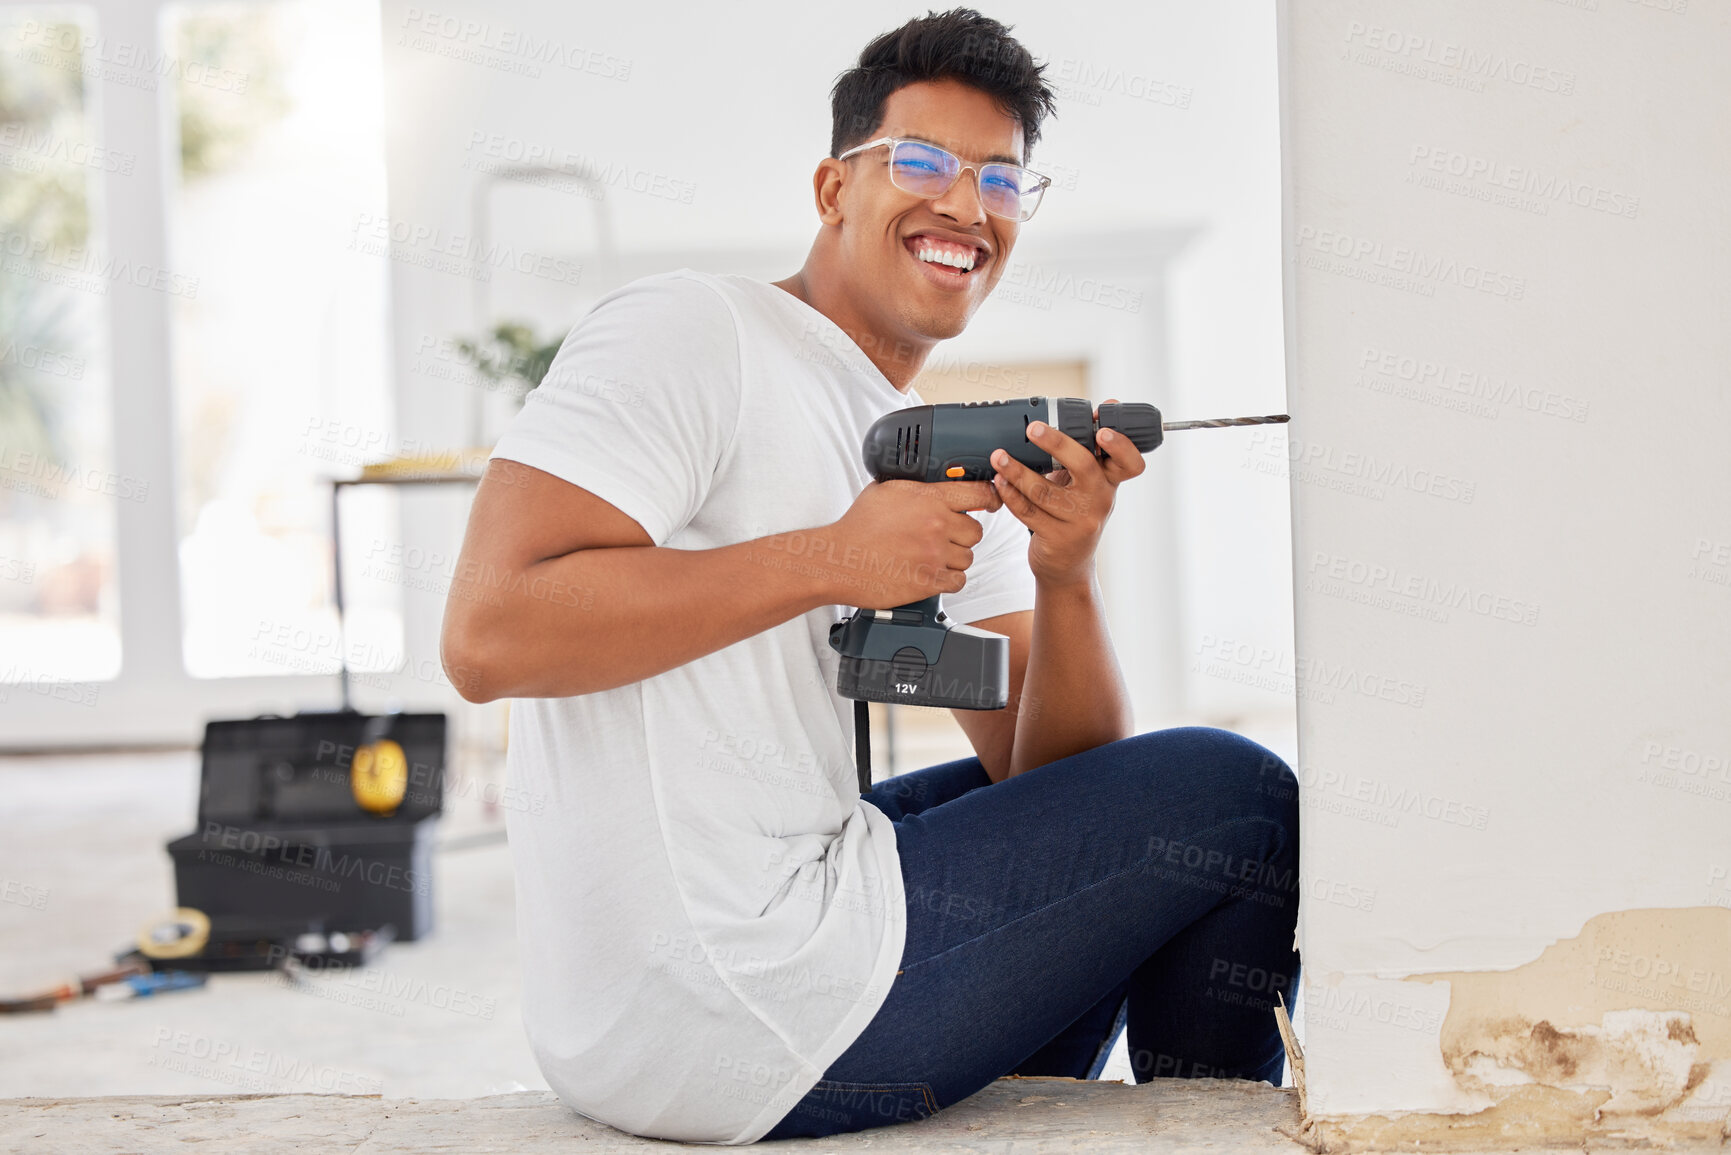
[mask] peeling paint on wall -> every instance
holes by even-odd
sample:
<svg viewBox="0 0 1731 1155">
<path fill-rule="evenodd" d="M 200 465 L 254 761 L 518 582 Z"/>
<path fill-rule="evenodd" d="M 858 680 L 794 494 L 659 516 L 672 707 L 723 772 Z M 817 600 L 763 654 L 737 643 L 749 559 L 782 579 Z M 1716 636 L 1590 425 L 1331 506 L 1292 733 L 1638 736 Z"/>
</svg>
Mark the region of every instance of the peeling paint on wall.
<svg viewBox="0 0 1731 1155">
<path fill-rule="evenodd" d="M 1408 976 L 1408 982 L 1447 983 L 1451 996 L 1438 1039 L 1442 1059 L 1464 1094 L 1489 1099 L 1494 1105 L 1475 1114 L 1412 1113 L 1315 1119 L 1312 1139 L 1322 1151 L 1363 1150 L 1392 1145 L 1438 1150 L 1461 1149 L 1487 1141 L 1532 1142 L 1614 1137 L 1628 1139 L 1731 1138 L 1731 911 L 1721 907 L 1610 911 L 1588 920 L 1579 935 L 1556 942 L 1523 967 L 1493 972 L 1434 972 Z"/>
<path fill-rule="evenodd" d="M 1607 912 L 1588 921 L 1579 935 L 1553 944 L 1532 962 L 1509 971 L 1436 973 L 1410 976 L 1411 981 L 1449 981 L 1451 997 L 1440 1040 L 1444 1061 L 1465 1090 L 1493 1093 L 1496 1087 L 1536 1083 L 1563 1089 L 1604 1089 L 1611 1095 L 1599 1108 L 1601 1114 L 1657 1114 L 1679 1103 L 1704 1081 L 1713 1062 L 1731 1062 L 1731 910 L 1715 907 Z"/>
</svg>

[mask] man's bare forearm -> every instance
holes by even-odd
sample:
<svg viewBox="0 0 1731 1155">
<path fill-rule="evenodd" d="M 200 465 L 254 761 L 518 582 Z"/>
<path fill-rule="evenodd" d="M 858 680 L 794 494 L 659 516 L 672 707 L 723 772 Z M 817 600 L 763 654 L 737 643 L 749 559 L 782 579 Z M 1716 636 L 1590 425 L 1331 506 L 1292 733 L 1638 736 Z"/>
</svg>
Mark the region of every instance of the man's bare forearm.
<svg viewBox="0 0 1731 1155">
<path fill-rule="evenodd" d="M 643 546 L 586 549 L 507 571 L 493 566 L 461 566 L 450 588 L 446 648 L 447 671 L 464 696 L 479 701 L 505 697 L 562 697 L 605 690 L 651 677 L 774 627 L 819 606 L 835 603 L 832 574 L 781 549 L 787 535 L 774 535 L 707 551 Z M 466 667 L 457 651 L 476 659 Z M 453 633 L 462 638 L 460 647 L 449 644 Z"/>
<path fill-rule="evenodd" d="M 1132 735 L 1132 715 L 1123 679 L 1108 635 L 1098 585 L 1091 573 L 1086 584 L 1051 586 L 1037 582 L 1035 609 L 1008 776 Z"/>
</svg>

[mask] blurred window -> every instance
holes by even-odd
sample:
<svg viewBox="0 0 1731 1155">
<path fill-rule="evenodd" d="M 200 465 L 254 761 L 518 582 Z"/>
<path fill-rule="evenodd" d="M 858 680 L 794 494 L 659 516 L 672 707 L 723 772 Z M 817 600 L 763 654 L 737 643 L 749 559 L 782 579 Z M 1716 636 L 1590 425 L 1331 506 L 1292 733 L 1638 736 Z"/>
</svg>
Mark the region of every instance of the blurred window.
<svg viewBox="0 0 1731 1155">
<path fill-rule="evenodd" d="M 169 209 L 170 267 L 197 271 L 197 293 L 176 295 L 172 303 L 180 576 L 186 669 L 198 677 L 334 672 L 339 653 L 331 577 L 329 477 L 399 454 L 389 389 L 388 264 L 351 244 L 366 223 L 386 215 L 378 6 L 372 3 L 293 0 L 282 3 L 178 4 L 164 8 L 164 44 L 176 59 L 180 162 Z M 416 576 L 380 554 L 379 544 L 395 539 L 395 493 L 363 487 L 344 493 L 345 638 L 351 669 L 382 671 L 402 665 L 401 583 Z"/>
<path fill-rule="evenodd" d="M 93 195 L 107 171 L 129 172 L 136 158 L 100 142 L 88 92 L 86 47 L 96 35 L 95 16 L 75 8 L 0 8 L 0 699 L 6 685 L 105 680 L 119 674 L 121 654 L 115 546 L 117 501 L 146 500 L 146 486 L 112 473 L 110 383 L 105 345 L 108 317 L 100 203 Z"/>
</svg>

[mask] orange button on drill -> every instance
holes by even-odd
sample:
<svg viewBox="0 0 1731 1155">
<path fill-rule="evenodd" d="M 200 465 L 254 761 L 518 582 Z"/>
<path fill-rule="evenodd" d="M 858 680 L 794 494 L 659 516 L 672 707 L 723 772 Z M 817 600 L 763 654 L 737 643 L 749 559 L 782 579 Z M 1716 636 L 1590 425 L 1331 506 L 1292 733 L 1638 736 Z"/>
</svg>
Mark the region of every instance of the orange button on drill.
<svg viewBox="0 0 1731 1155">
<path fill-rule="evenodd" d="M 945 471 L 947 476 L 953 478 L 962 477 L 965 473 L 965 467 L 959 466 L 952 466 Z"/>
</svg>

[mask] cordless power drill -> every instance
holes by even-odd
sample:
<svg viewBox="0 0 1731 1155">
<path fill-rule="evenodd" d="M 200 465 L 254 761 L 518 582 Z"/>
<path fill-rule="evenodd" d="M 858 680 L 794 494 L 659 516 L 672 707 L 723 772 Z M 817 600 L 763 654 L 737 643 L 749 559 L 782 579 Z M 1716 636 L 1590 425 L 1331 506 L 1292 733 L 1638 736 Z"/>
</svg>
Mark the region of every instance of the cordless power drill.
<svg viewBox="0 0 1731 1155">
<path fill-rule="evenodd" d="M 1100 404 L 1098 421 L 1086 399 L 1033 397 L 1011 400 L 934 404 L 895 410 L 870 426 L 863 445 L 864 464 L 875 481 L 903 479 L 925 482 L 990 480 L 996 472 L 989 459 L 998 447 L 1029 468 L 1045 475 L 1060 465 L 1047 452 L 1028 440 L 1025 427 L 1035 419 L 1061 431 L 1101 458 L 1106 455 L 1094 443 L 1099 428 L 1112 428 L 1146 454 L 1159 446 L 1168 430 L 1286 422 L 1286 415 L 1163 423 L 1159 409 L 1148 403 Z M 855 701 L 856 753 L 861 793 L 871 789 L 867 702 L 921 705 L 955 709 L 992 710 L 1007 706 L 1009 686 L 1007 637 L 948 621 L 940 606 L 941 595 L 936 595 L 892 609 L 859 609 L 830 628 L 829 643 L 841 655 L 837 679 L 838 693 Z"/>
<path fill-rule="evenodd" d="M 1050 454 L 1028 440 L 1026 426 L 1036 419 L 1063 432 L 1100 457 L 1094 436 L 1102 426 L 1120 432 L 1145 454 L 1162 444 L 1163 430 L 1159 409 L 1144 403 L 1101 404 L 1097 423 L 1088 400 L 1036 396 L 1023 399 L 924 405 L 894 411 L 877 420 L 867 432 L 862 453 L 868 471 L 876 481 L 900 479 L 929 482 L 990 480 L 996 472 L 989 458 L 1000 447 L 1023 465 L 1044 475 L 1059 466 Z M 891 609 L 860 609 L 830 628 L 829 644 L 841 654 L 837 692 L 853 700 L 979 710 L 1003 709 L 1009 696 L 1008 638 L 947 620 L 940 607 L 941 595 Z"/>
</svg>

